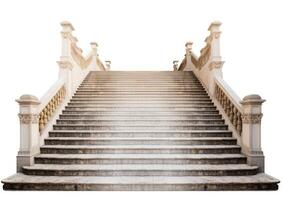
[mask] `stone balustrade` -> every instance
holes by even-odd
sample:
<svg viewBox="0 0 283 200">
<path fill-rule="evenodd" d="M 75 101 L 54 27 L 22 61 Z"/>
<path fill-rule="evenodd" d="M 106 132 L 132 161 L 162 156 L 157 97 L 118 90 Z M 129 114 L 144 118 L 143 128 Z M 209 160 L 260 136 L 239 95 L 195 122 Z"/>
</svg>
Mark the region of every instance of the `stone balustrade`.
<svg viewBox="0 0 283 200">
<path fill-rule="evenodd" d="M 223 79 L 222 69 L 224 62 L 221 57 L 220 50 L 220 37 L 221 33 L 220 29 L 221 23 L 217 21 L 211 23 L 208 29 L 210 33 L 208 37 L 205 40 L 205 46 L 201 49 L 199 58 L 192 51 L 193 42 L 186 42 L 186 52 L 185 57 L 180 65 L 176 70 L 183 71 L 193 71 L 194 73 L 204 86 L 209 94 L 212 98 L 215 104 L 220 111 L 225 121 L 229 125 L 229 129 L 233 131 L 233 135 L 237 140 L 238 144 L 242 146 L 242 152 L 247 156 L 248 164 L 259 166 L 260 171 L 264 172 L 264 157 L 261 148 L 261 128 L 260 123 L 262 115 L 261 110 L 261 106 L 264 101 L 257 95 L 248 95 L 241 100 Z"/>
<path fill-rule="evenodd" d="M 241 135 L 242 131 L 242 114 L 240 110 L 233 104 L 232 99 L 229 98 L 225 91 L 223 91 L 221 87 L 217 84 L 216 83 L 215 93 L 215 97 L 224 110 L 230 121 L 239 134 Z"/>
<path fill-rule="evenodd" d="M 65 21 L 61 23 L 62 29 L 61 35 L 62 37 L 62 49 L 60 58 L 57 62 L 59 66 L 59 78 L 50 88 L 40 100 L 36 97 L 32 95 L 22 95 L 17 101 L 20 109 L 19 113 L 20 123 L 20 146 L 17 158 L 17 170 L 20 171 L 22 166 L 28 166 L 34 164 L 34 156 L 39 153 L 39 147 L 44 144 L 44 139 L 48 136 L 48 132 L 52 129 L 53 125 L 64 107 L 86 76 L 91 71 L 105 71 L 106 69 L 97 54 L 97 43 L 91 41 L 91 50 L 86 57 L 83 56 L 82 51 L 77 45 L 78 39 L 71 33 L 75 30 L 70 22 Z"/>
<path fill-rule="evenodd" d="M 42 131 L 48 123 L 51 118 L 54 114 L 58 107 L 63 101 L 65 97 L 66 93 L 66 90 L 64 86 L 62 86 L 58 91 L 52 98 L 39 114 L 39 132 L 41 133 Z"/>
</svg>

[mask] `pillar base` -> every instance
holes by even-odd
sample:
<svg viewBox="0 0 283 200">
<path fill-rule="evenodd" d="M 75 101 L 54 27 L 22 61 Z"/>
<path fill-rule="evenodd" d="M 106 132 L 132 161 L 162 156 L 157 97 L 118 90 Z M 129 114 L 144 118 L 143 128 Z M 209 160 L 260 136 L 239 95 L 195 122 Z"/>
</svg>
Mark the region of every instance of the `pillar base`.
<svg viewBox="0 0 283 200">
<path fill-rule="evenodd" d="M 260 152 L 245 153 L 245 155 L 247 158 L 247 164 L 251 166 L 258 166 L 259 168 L 259 172 L 264 172 L 264 156 L 262 151 L 258 151 Z"/>
<path fill-rule="evenodd" d="M 32 155 L 32 154 L 29 153 L 31 152 L 18 152 L 18 154 L 16 158 L 17 158 L 17 172 L 22 172 L 22 167 L 25 166 L 30 166 L 34 164 L 34 158 L 37 154 Z"/>
</svg>

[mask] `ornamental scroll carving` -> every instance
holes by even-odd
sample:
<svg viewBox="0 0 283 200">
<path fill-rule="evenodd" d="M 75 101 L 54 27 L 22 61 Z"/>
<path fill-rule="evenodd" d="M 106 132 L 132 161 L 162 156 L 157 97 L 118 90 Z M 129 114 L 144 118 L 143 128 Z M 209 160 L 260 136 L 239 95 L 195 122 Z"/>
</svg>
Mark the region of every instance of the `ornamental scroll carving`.
<svg viewBox="0 0 283 200">
<path fill-rule="evenodd" d="M 64 99 L 66 94 L 66 90 L 64 86 L 62 86 L 58 91 L 48 103 L 39 114 L 39 122 L 38 120 L 39 126 L 39 131 L 41 132 L 50 120 L 52 116 L 55 112 L 60 104 L 61 104 Z"/>
<path fill-rule="evenodd" d="M 243 113 L 242 118 L 243 123 L 252 124 L 256 124 L 261 123 L 262 114 L 244 114 Z"/>
<path fill-rule="evenodd" d="M 185 57 L 182 61 L 178 69 L 178 71 L 182 71 L 186 66 L 187 65 L 187 61 L 186 56 Z"/>
<path fill-rule="evenodd" d="M 87 59 L 84 58 L 82 54 L 82 51 L 77 47 L 75 43 L 72 43 L 71 46 L 71 55 L 75 62 L 83 69 L 85 68 L 92 62 L 93 56 L 91 56 Z"/>
<path fill-rule="evenodd" d="M 239 134 L 241 135 L 242 131 L 242 118 L 243 120 L 242 114 L 232 102 L 222 89 L 216 84 L 215 89 L 215 96 L 217 100 L 222 107 L 229 119 L 232 124 Z"/>
<path fill-rule="evenodd" d="M 38 123 L 39 119 L 39 115 L 35 114 L 19 114 L 18 117 L 19 115 L 20 123 L 23 124 L 34 124 Z"/>
<path fill-rule="evenodd" d="M 105 71 L 105 67 L 99 58 L 97 56 L 96 61 L 99 68 L 100 69 L 103 71 Z"/>
<path fill-rule="evenodd" d="M 210 43 L 206 43 L 208 44 L 201 50 L 201 54 L 198 60 L 198 68 L 201 69 L 208 61 L 210 57 L 211 53 L 211 47 Z"/>
</svg>

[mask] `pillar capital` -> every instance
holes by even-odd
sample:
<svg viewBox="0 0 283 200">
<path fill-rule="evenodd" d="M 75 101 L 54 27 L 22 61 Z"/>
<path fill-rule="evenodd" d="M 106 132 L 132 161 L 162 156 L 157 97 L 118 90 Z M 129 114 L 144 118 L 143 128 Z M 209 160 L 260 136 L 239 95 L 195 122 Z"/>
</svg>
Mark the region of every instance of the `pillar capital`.
<svg viewBox="0 0 283 200">
<path fill-rule="evenodd" d="M 21 105 L 38 105 L 40 103 L 37 97 L 32 95 L 26 94 L 24 95 L 23 95 L 18 99 L 15 101 L 17 102 Z"/>
<path fill-rule="evenodd" d="M 188 42 L 187 41 L 185 45 L 186 49 L 186 54 L 189 54 L 192 50 L 193 42 L 189 41 Z"/>
<path fill-rule="evenodd" d="M 219 32 L 219 29 L 222 24 L 220 21 L 213 21 L 210 25 L 208 29 L 208 31 L 213 32 Z"/>
<path fill-rule="evenodd" d="M 63 21 L 60 23 L 63 29 L 63 32 L 71 32 L 75 30 L 72 24 L 68 21 Z"/>
<path fill-rule="evenodd" d="M 93 49 L 97 49 L 98 45 L 98 43 L 96 42 L 90 42 L 91 48 Z"/>
</svg>

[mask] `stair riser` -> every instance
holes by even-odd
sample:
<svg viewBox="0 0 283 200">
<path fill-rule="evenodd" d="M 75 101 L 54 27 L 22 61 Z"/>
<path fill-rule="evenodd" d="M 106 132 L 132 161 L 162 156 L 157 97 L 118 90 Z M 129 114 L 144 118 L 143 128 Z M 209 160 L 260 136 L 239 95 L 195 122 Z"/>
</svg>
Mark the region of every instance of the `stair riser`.
<svg viewBox="0 0 283 200">
<path fill-rule="evenodd" d="M 67 111 L 105 111 L 120 112 L 135 111 L 133 112 L 142 111 L 162 112 L 179 111 L 216 111 L 216 107 L 212 106 L 208 107 L 192 107 L 194 106 L 188 107 L 190 106 L 184 107 L 160 107 L 162 106 L 156 107 L 117 107 L 108 107 L 104 106 L 104 107 L 99 106 L 95 107 L 81 107 L 75 106 L 77 107 L 71 106 L 66 106 L 65 109 Z"/>
<path fill-rule="evenodd" d="M 136 184 L 92 184 L 68 183 L 59 183 L 61 184 L 55 183 L 41 184 L 35 183 L 37 184 L 31 183 L 14 183 L 10 184 L 6 182 L 3 187 L 4 190 L 41 190 L 45 191 L 49 190 L 66 191 L 223 191 L 246 190 L 278 190 L 278 186 L 277 183 L 249 183 L 251 184 L 243 183 L 217 183 L 201 184 L 197 183 L 191 184 L 152 184 L 148 183 Z"/>
<path fill-rule="evenodd" d="M 121 106 L 125 105 L 132 106 L 142 106 L 140 107 L 154 105 L 160 106 L 159 105 L 165 106 L 169 106 L 176 105 L 177 107 L 182 106 L 194 106 L 192 105 L 201 106 L 201 105 L 208 106 L 212 106 L 214 105 L 213 102 L 152 102 L 148 101 L 144 102 L 114 102 L 116 101 L 110 102 L 100 102 L 96 101 L 90 102 L 72 102 L 68 103 L 68 106 L 103 106 L 101 107 L 108 106 Z"/>
<path fill-rule="evenodd" d="M 196 140 L 192 141 L 180 140 L 169 141 L 163 140 L 140 140 L 142 139 L 136 140 L 116 140 L 118 139 L 112 140 L 103 140 L 105 141 L 97 140 L 54 140 L 46 139 L 45 142 L 46 145 L 236 145 L 236 140 Z"/>
<path fill-rule="evenodd" d="M 98 126 L 92 125 L 87 125 L 81 126 L 77 125 L 73 126 L 67 125 L 54 125 L 54 130 L 125 130 L 158 130 L 156 131 L 161 130 L 228 130 L 228 128 L 225 124 L 225 126 L 201 126 L 202 125 L 196 126 L 163 126 L 159 127 L 155 126 L 128 126 L 102 126 L 96 125 Z"/>
<path fill-rule="evenodd" d="M 145 111 L 139 111 L 139 113 L 138 113 L 135 111 L 82 111 L 76 110 L 78 111 L 68 110 L 63 110 L 62 113 L 65 114 L 88 114 L 103 115 L 101 116 L 107 115 L 122 116 L 131 116 L 139 114 L 140 115 L 161 115 L 165 116 L 178 115 L 200 114 L 219 114 L 219 111 L 215 110 L 203 111 L 204 110 L 186 111 Z"/>
<path fill-rule="evenodd" d="M 75 99 L 85 98 L 92 99 L 98 99 L 96 98 L 105 99 L 105 98 L 118 99 L 124 98 L 131 99 L 150 99 L 154 98 L 171 99 L 179 98 L 186 99 L 209 99 L 209 95 L 191 94 L 149 94 L 122 94 L 116 93 L 118 94 L 102 94 L 104 95 L 98 94 L 77 94 L 72 97 Z"/>
<path fill-rule="evenodd" d="M 86 98 L 72 98 L 70 101 L 70 103 L 142 103 L 170 103 L 168 104 L 175 103 L 212 103 L 212 102 L 209 98 L 203 99 L 185 99 L 187 98 L 181 99 L 172 98 L 167 99 L 163 98 L 157 99 L 153 99 L 145 98 L 147 99 L 135 98 L 115 98 L 117 99 L 109 98 L 90 98 L 92 99 Z"/>
<path fill-rule="evenodd" d="M 191 149 L 187 148 L 179 149 L 163 149 L 165 148 L 160 149 L 156 148 L 152 149 L 126 149 L 128 148 L 123 149 L 119 148 L 119 149 L 113 147 L 112 149 L 78 149 L 80 148 L 74 149 L 69 149 L 53 148 L 41 147 L 41 153 L 46 154 L 224 154 L 222 153 L 227 154 L 231 153 L 235 154 L 240 153 L 240 148 L 229 148 L 221 149 L 223 148 L 216 149 L 218 148 L 204 149 Z"/>
<path fill-rule="evenodd" d="M 165 159 L 161 159 L 157 158 L 153 159 L 127 159 L 123 158 L 117 159 L 110 158 L 112 159 L 68 159 L 42 158 L 35 158 L 35 163 L 38 164 L 109 164 L 113 165 L 130 164 L 142 164 L 140 165 L 147 164 L 178 164 L 182 165 L 189 164 L 208 164 L 213 165 L 218 164 L 245 164 L 246 162 L 246 158 L 238 158 L 216 159 Z"/>
<path fill-rule="evenodd" d="M 38 170 L 31 170 L 23 169 L 23 173 L 27 175 L 51 176 L 236 176 L 255 175 L 257 172 L 257 170 L 208 170 L 210 171 L 202 170 L 90 170 L 92 171 L 84 170 L 85 171 L 81 170 L 80 171 L 74 170 Z"/>
<path fill-rule="evenodd" d="M 91 89 L 81 88 L 77 90 L 76 93 L 89 93 L 106 92 L 116 93 L 119 92 L 123 93 L 128 92 L 150 92 L 148 93 L 155 92 L 164 92 L 168 93 L 175 92 L 180 92 L 197 93 L 205 93 L 205 90 L 203 89 L 197 89 L 187 88 L 189 89 L 183 88 L 177 88 L 179 89 L 171 88 L 161 88 L 157 89 L 153 88 L 152 89 L 142 88 L 131 88 L 127 89 L 123 88 L 115 88 L 109 89 L 103 88 Z"/>
<path fill-rule="evenodd" d="M 157 86 L 149 85 L 131 85 L 131 86 L 115 84 L 116 85 L 83 85 L 78 87 L 77 91 L 80 90 L 92 90 L 90 91 L 97 90 L 103 91 L 112 90 L 122 90 L 120 91 L 129 90 L 136 90 L 134 89 L 141 90 L 155 90 L 153 91 L 159 90 L 163 91 L 163 90 L 167 91 L 168 90 L 175 90 L 177 91 L 181 89 L 182 90 L 204 90 L 204 87 L 200 85 L 177 85 L 173 86 L 169 85 L 161 85 Z"/>
<path fill-rule="evenodd" d="M 74 120 L 66 119 L 68 120 L 63 120 L 59 119 L 61 120 L 57 120 L 57 124 L 60 125 L 86 125 L 115 126 L 126 126 L 130 124 L 131 124 L 131 126 L 135 125 L 140 126 L 140 125 L 145 126 L 167 126 L 171 125 L 173 126 L 177 126 L 184 125 L 182 126 L 189 125 L 203 125 L 214 124 L 212 125 L 224 124 L 224 120 L 214 120 L 210 119 L 206 120 L 205 119 L 197 120 L 151 120 L 153 119 L 145 120 Z"/>
<path fill-rule="evenodd" d="M 116 95 L 114 94 L 121 95 L 164 95 L 162 94 L 171 95 L 191 95 L 189 96 L 198 95 L 206 95 L 208 94 L 204 91 L 193 91 L 187 90 L 179 91 L 175 91 L 171 90 L 173 91 L 79 91 L 75 92 L 75 95 L 94 95 L 98 94 L 102 96 L 105 95 Z"/>
<path fill-rule="evenodd" d="M 58 132 L 51 132 L 49 133 L 50 137 L 97 137 L 101 138 L 106 137 L 133 137 L 131 138 L 140 137 L 162 137 L 160 138 L 169 137 L 177 137 L 175 138 L 182 137 L 231 137 L 232 133 L 231 132 L 219 133 L 173 133 L 160 133 L 156 132 L 142 133 L 137 132 L 135 133 L 110 133 L 112 132 L 104 133 L 87 133 L 79 132 L 79 131 L 75 133 L 69 132 L 60 133 Z"/>
<path fill-rule="evenodd" d="M 111 115 L 68 115 L 64 114 L 66 115 L 60 115 L 59 119 L 84 119 L 103 120 L 109 120 L 107 119 L 116 120 L 145 120 L 149 119 L 154 120 L 181 120 L 200 119 L 220 119 L 222 118 L 221 115 L 186 115 L 188 116 L 176 115 L 166 116 L 158 115 L 154 116 L 146 115 L 140 115 L 134 116 L 136 115 L 131 116 L 117 115 L 119 116 Z"/>
</svg>

